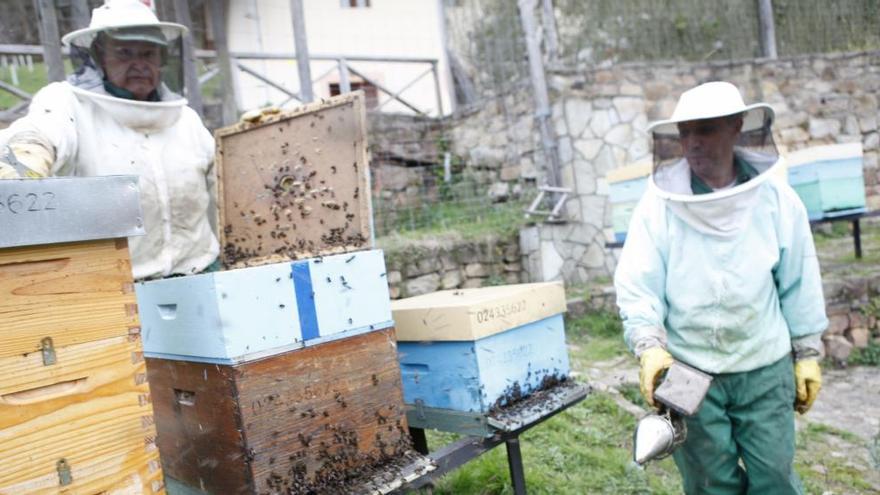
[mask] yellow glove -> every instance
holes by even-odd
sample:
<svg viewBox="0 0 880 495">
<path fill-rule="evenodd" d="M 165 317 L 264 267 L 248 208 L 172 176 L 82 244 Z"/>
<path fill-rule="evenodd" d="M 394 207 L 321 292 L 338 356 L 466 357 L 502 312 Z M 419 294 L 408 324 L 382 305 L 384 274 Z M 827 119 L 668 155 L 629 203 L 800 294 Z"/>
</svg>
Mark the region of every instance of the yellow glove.
<svg viewBox="0 0 880 495">
<path fill-rule="evenodd" d="M 32 143 L 14 143 L 6 147 L 0 159 L 0 179 L 19 178 L 40 178 L 48 176 L 54 159 L 53 153 L 40 144 Z"/>
<path fill-rule="evenodd" d="M 810 408 L 814 402 L 821 387 L 822 382 L 820 365 L 818 361 L 814 359 L 805 359 L 796 362 L 794 369 L 796 384 L 796 391 L 797 395 L 795 404 L 795 408 L 799 414 L 805 414 Z"/>
<path fill-rule="evenodd" d="M 653 397 L 655 388 L 659 383 L 662 373 L 672 365 L 674 361 L 673 357 L 664 349 L 660 347 L 651 347 L 643 352 L 640 357 L 640 390 L 643 396 L 651 406 L 656 406 Z"/>
</svg>

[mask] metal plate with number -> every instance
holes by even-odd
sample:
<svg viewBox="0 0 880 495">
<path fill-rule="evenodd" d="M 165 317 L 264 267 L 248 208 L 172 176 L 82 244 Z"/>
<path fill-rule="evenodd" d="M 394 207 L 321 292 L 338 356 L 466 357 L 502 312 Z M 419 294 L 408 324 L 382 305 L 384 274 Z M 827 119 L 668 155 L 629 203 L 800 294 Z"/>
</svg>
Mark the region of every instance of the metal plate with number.
<svg viewBox="0 0 880 495">
<path fill-rule="evenodd" d="M 138 178 L 134 176 L 108 176 L 104 177 L 77 177 L 0 180 L 0 248 L 136 236 L 144 234 L 143 217 L 140 205 Z"/>
</svg>

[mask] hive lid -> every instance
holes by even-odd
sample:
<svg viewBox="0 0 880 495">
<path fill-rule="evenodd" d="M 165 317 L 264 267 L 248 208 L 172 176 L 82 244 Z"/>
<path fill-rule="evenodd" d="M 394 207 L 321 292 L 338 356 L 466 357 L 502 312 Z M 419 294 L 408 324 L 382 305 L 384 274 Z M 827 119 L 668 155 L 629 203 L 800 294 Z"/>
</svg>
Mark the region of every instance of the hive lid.
<svg viewBox="0 0 880 495">
<path fill-rule="evenodd" d="M 566 310 L 564 287 L 561 282 L 544 282 L 480 288 L 447 290 L 399 300 L 392 302 L 392 311 L 399 341 L 462 341 L 479 339 L 561 313 Z"/>
<path fill-rule="evenodd" d="M 138 178 L 134 176 L 105 176 L 101 177 L 58 177 L 38 179 L 13 179 L 0 181 L 0 248 L 105 239 L 122 238 L 144 234 L 143 220 L 139 198 Z"/>
<path fill-rule="evenodd" d="M 280 257 L 286 259 L 297 259 L 370 248 L 372 244 L 370 198 L 364 97 L 362 92 L 354 92 L 318 103 L 306 105 L 292 111 L 270 116 L 255 124 L 244 122 L 216 131 L 217 151 L 219 230 L 224 262 L 227 266 L 255 258 Z"/>
<path fill-rule="evenodd" d="M 820 161 L 842 160 L 856 158 L 861 159 L 863 155 L 862 143 L 858 142 L 853 143 L 849 143 L 815 146 L 798 150 L 788 154 L 787 161 L 789 167 L 794 167 Z"/>
</svg>

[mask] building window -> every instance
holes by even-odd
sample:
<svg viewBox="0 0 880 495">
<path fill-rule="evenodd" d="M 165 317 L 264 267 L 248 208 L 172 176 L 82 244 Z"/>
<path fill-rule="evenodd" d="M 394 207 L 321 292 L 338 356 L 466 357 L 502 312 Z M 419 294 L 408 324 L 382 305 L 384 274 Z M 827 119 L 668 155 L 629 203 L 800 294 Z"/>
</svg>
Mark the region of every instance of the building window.
<svg viewBox="0 0 880 495">
<path fill-rule="evenodd" d="M 342 8 L 354 8 L 371 7 L 371 0 L 340 0 L 340 4 Z"/>
<path fill-rule="evenodd" d="M 378 105 L 378 91 L 376 87 L 368 82 L 356 81 L 350 81 L 351 91 L 363 90 L 365 94 L 365 101 L 367 109 L 375 109 Z M 341 94 L 340 83 L 330 83 L 329 88 L 330 96 L 336 96 Z"/>
</svg>

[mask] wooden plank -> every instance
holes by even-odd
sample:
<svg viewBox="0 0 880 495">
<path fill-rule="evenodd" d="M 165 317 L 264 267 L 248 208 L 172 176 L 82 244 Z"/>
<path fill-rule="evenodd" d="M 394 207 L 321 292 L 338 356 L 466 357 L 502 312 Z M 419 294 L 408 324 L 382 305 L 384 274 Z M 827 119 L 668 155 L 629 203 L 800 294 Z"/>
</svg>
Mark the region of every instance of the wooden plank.
<svg viewBox="0 0 880 495">
<path fill-rule="evenodd" d="M 218 206 L 221 243 L 225 264 L 230 265 L 251 258 L 278 255 L 288 258 L 302 258 L 366 248 L 371 244 L 369 190 L 366 176 L 368 164 L 365 112 L 362 92 L 356 92 L 298 108 L 291 112 L 268 117 L 258 124 L 241 123 L 217 131 Z"/>
<path fill-rule="evenodd" d="M 62 488 L 73 493 L 91 493 L 128 488 L 131 493 L 161 493 L 162 476 L 154 441 L 156 435 L 146 378 L 146 370 L 137 336 L 114 338 L 57 349 L 57 364 L 43 367 L 42 357 L 34 354 L 0 358 L 0 373 L 4 378 L 0 386 L 0 485 L 0 493 L 56 493 L 61 489 L 58 462 L 63 459 L 70 468 L 71 483 Z"/>
<path fill-rule="evenodd" d="M 393 329 L 386 329 L 293 351 L 233 366 L 216 365 L 148 358 L 148 365 L 154 397 L 160 448 L 166 473 L 175 480 L 209 493 L 303 493 L 346 493 L 346 483 L 352 478 L 371 474 L 377 466 L 405 453 L 409 448 Z"/>
<path fill-rule="evenodd" d="M 230 366 L 147 358 L 147 366 L 158 431 L 158 445 L 166 475 L 195 488 L 217 488 L 213 493 L 246 493 L 252 485 L 245 456 L 246 448 L 242 434 L 238 398 L 235 388 L 236 370 Z"/>
<path fill-rule="evenodd" d="M 43 337 L 52 337 L 55 348 L 118 336 L 125 336 L 138 330 L 138 320 L 126 240 L 121 239 L 18 248 L 0 250 L 0 358 L 40 351 Z"/>
</svg>

